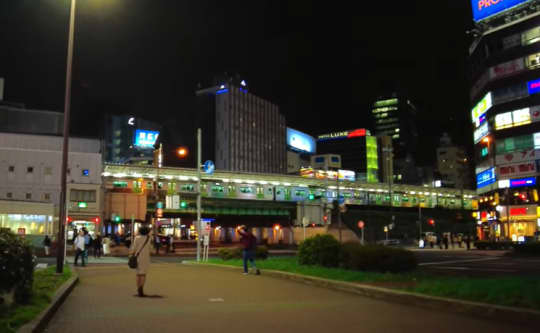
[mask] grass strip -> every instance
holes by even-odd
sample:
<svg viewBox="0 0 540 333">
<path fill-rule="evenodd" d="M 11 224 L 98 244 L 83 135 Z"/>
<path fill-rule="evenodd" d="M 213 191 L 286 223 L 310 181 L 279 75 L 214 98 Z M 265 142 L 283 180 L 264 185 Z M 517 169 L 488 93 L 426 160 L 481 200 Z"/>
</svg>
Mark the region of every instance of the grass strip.
<svg viewBox="0 0 540 333">
<path fill-rule="evenodd" d="M 268 269 L 340 281 L 364 283 L 428 295 L 480 302 L 499 305 L 528 308 L 540 310 L 540 279 L 533 277 L 512 276 L 508 277 L 492 277 L 488 278 L 474 277 L 439 276 L 423 272 L 418 270 L 413 272 L 398 274 L 355 271 L 335 268 L 299 265 L 296 257 L 271 257 L 266 260 L 257 260 L 257 267 L 261 269 Z M 220 259 L 209 259 L 209 263 L 242 267 L 242 260 L 234 259 L 225 261 Z"/>
<path fill-rule="evenodd" d="M 15 332 L 19 327 L 32 320 L 42 312 L 49 304 L 58 288 L 71 277 L 72 273 L 69 266 L 65 265 L 64 272 L 60 275 L 56 275 L 56 267 L 52 266 L 45 269 L 34 271 L 33 294 L 29 303 L 24 305 L 14 304 L 8 308 L 4 307 L 0 309 L 0 332 Z"/>
</svg>

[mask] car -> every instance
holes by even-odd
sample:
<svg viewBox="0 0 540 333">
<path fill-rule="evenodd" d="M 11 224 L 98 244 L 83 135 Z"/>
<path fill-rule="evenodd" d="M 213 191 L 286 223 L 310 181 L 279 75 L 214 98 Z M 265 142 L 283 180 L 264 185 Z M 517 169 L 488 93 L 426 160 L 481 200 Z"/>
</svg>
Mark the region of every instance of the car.
<svg viewBox="0 0 540 333">
<path fill-rule="evenodd" d="M 390 246 L 397 246 L 401 245 L 401 241 L 398 239 L 388 239 L 386 240 L 382 240 L 377 242 L 377 244 L 381 245 Z"/>
</svg>

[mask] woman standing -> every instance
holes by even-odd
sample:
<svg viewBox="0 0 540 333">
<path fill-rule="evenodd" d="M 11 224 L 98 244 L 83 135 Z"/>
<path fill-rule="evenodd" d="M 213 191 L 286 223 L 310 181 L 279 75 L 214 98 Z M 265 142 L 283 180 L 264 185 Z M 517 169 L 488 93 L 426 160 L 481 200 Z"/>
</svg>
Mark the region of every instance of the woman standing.
<svg viewBox="0 0 540 333">
<path fill-rule="evenodd" d="M 150 245 L 149 245 L 151 236 L 149 235 L 150 229 L 145 226 L 139 228 L 139 235 L 135 238 L 131 248 L 128 255 L 137 255 L 136 281 L 137 289 L 139 298 L 146 296 L 143 291 L 144 283 L 145 285 L 146 276 L 150 263 Z"/>
</svg>

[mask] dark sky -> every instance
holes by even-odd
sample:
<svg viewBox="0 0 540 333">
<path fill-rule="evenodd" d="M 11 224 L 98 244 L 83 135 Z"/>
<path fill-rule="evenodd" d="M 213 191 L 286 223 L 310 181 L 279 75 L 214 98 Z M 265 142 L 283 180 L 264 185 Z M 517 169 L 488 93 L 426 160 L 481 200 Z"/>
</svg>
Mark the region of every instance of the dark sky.
<svg viewBox="0 0 540 333">
<path fill-rule="evenodd" d="M 256 0 L 252 1 L 167 0 L 78 0 L 73 80 L 72 128 L 78 134 L 91 136 L 97 125 L 94 120 L 103 112 L 129 113 L 168 124 L 170 140 L 180 143 L 189 141 L 181 119 L 193 105 L 196 84 L 222 72 L 237 72 L 246 78 L 252 92 L 279 105 L 290 126 L 314 135 L 333 130 L 368 126 L 369 106 L 382 87 L 397 86 L 407 92 L 420 110 L 419 130 L 425 144 L 421 147 L 425 164 L 434 158 L 434 139 L 447 130 L 459 144 L 470 145 L 471 138 L 468 119 L 468 83 L 465 70 L 469 39 L 465 32 L 471 25 L 470 5 L 468 0 L 412 1 L 385 1 L 376 6 L 362 7 L 346 2 Z M 63 111 L 63 103 L 69 0 L 1 0 L 0 5 L 0 76 L 6 79 L 5 100 L 25 103 L 28 108 Z"/>
</svg>

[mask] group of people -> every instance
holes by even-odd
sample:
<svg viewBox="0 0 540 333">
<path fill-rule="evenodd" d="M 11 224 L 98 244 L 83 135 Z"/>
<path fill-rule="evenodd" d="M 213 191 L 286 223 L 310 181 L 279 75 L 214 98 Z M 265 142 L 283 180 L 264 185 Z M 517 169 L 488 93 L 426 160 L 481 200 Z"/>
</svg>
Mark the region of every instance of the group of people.
<svg viewBox="0 0 540 333">
<path fill-rule="evenodd" d="M 144 286 L 149 268 L 150 264 L 150 257 L 151 249 L 149 244 L 153 238 L 156 249 L 156 253 L 158 253 L 161 242 L 159 235 L 152 236 L 150 233 L 150 228 L 144 226 L 138 229 L 139 234 L 134 240 L 129 251 L 129 256 L 136 256 L 137 261 L 136 274 L 137 297 L 145 297 Z M 260 270 L 256 267 L 255 260 L 257 239 L 248 229 L 248 228 L 244 225 L 239 228 L 239 233 L 241 237 L 243 264 L 243 274 L 248 275 L 248 263 L 249 261 L 256 275 L 260 275 Z M 172 243 L 172 237 L 167 239 L 167 247 Z"/>
<path fill-rule="evenodd" d="M 174 251 L 174 245 L 173 247 L 174 240 L 172 236 L 173 235 L 168 235 L 166 236 L 165 237 L 166 241 L 164 242 L 165 252 L 168 253 L 171 251 L 175 252 Z M 156 254 L 159 254 L 159 250 L 162 245 L 162 241 L 161 236 L 157 235 L 154 238 L 154 246 L 156 250 Z"/>
<path fill-rule="evenodd" d="M 89 250 L 93 248 L 93 254 L 95 258 L 101 258 L 103 251 L 103 240 L 100 234 L 97 234 L 95 238 L 93 238 L 86 228 L 83 227 L 82 229 L 74 233 L 77 236 L 73 239 L 73 243 L 76 253 L 74 263 L 77 267 L 79 258 L 81 256 L 82 266 L 86 266 L 86 262 L 88 261 Z"/>
<path fill-rule="evenodd" d="M 427 235 L 423 240 L 426 247 L 429 243 L 429 247 L 434 248 L 436 244 L 440 249 L 449 249 L 449 245 L 451 244 L 452 248 L 455 248 L 456 244 L 459 248 L 463 248 L 463 243 L 469 251 L 471 247 L 471 241 L 473 241 L 472 237 L 468 235 L 454 235 L 447 233 L 446 234 L 438 235 L 433 234 Z"/>
</svg>

